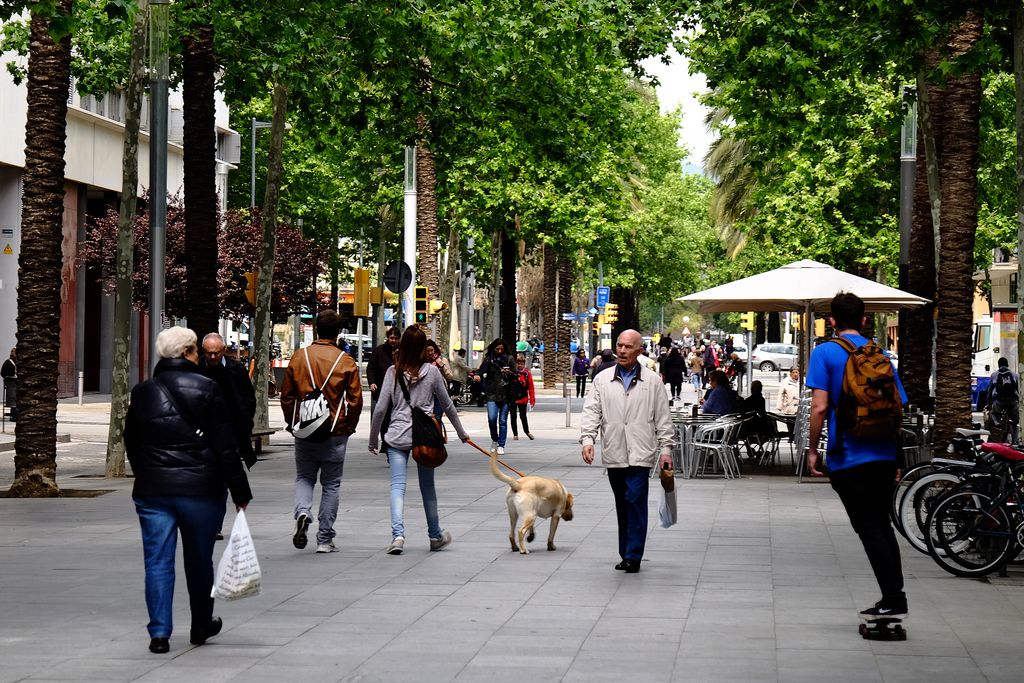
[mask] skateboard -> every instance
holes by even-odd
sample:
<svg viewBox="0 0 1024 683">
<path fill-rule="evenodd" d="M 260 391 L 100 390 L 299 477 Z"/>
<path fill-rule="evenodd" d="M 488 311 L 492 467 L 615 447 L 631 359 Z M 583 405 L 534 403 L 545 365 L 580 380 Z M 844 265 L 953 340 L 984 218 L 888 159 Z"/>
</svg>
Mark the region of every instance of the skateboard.
<svg viewBox="0 0 1024 683">
<path fill-rule="evenodd" d="M 859 627 L 859 633 L 864 639 L 886 641 L 905 641 L 907 638 L 907 633 L 902 624 L 902 619 L 892 619 L 882 618 L 863 623 Z"/>
</svg>

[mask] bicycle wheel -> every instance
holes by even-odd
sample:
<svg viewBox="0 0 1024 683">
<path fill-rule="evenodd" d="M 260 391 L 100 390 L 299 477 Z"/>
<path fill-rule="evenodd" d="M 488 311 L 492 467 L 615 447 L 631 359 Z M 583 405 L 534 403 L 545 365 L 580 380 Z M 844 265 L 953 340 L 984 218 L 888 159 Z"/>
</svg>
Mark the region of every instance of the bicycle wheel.
<svg viewBox="0 0 1024 683">
<path fill-rule="evenodd" d="M 905 470 L 898 484 L 894 487 L 891 506 L 890 515 L 893 524 L 899 533 L 906 537 L 907 533 L 900 517 L 900 507 L 904 497 L 912 485 L 922 477 L 935 471 L 935 466 L 931 462 L 920 464 Z"/>
<path fill-rule="evenodd" d="M 934 508 L 936 502 L 944 497 L 950 489 L 961 481 L 961 477 L 957 474 L 946 471 L 940 471 L 925 475 L 909 486 L 902 499 L 899 514 L 900 524 L 910 545 L 921 553 L 928 554 L 928 549 L 925 537 L 926 524 L 929 512 Z"/>
<path fill-rule="evenodd" d="M 940 567 L 952 574 L 965 577 L 982 577 L 1002 566 L 1017 550 L 1016 524 L 1000 500 L 980 492 L 964 491 L 949 496 L 939 502 L 929 516 L 927 523 L 928 533 L 926 539 L 930 554 Z"/>
</svg>

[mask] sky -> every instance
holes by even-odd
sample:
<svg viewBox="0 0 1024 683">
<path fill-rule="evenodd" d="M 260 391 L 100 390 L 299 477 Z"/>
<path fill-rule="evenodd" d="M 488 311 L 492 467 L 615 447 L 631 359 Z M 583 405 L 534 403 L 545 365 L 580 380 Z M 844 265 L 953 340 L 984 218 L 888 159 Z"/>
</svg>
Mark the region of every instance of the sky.
<svg viewBox="0 0 1024 683">
<path fill-rule="evenodd" d="M 690 172 L 702 172 L 702 161 L 712 140 L 711 134 L 706 130 L 703 120 L 707 110 L 697 101 L 696 94 L 705 92 L 707 88 L 705 79 L 702 74 L 690 75 L 688 71 L 688 60 L 670 48 L 671 63 L 667 65 L 655 58 L 645 61 L 644 65 L 648 72 L 657 77 L 661 83 L 656 89 L 661 111 L 665 113 L 682 106 L 682 121 L 680 131 L 680 141 L 690 152 L 684 169 Z"/>
</svg>

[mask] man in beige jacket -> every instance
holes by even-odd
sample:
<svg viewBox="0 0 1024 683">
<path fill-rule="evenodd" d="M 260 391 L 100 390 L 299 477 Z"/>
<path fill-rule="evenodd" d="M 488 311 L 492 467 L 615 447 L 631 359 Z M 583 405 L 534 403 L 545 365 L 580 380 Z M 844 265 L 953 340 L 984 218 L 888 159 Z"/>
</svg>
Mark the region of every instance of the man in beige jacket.
<svg viewBox="0 0 1024 683">
<path fill-rule="evenodd" d="M 648 499 L 650 471 L 657 461 L 659 468 L 672 466 L 671 453 L 675 440 L 672 428 L 667 395 L 659 375 L 638 362 L 642 347 L 642 336 L 633 329 L 620 333 L 616 344 L 617 362 L 614 370 L 597 373 L 583 407 L 581 438 L 583 460 L 588 464 L 594 462 L 594 445 L 599 431 L 602 443 L 601 461 L 605 467 L 615 500 L 618 523 L 619 553 L 621 560 L 614 568 L 629 573 L 638 573 L 644 550 L 648 521 Z"/>
</svg>

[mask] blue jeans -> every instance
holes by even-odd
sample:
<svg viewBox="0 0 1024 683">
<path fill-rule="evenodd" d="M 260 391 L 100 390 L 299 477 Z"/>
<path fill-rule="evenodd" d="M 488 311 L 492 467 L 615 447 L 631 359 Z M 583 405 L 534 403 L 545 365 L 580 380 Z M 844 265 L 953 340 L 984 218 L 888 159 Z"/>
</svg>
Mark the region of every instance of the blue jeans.
<svg viewBox="0 0 1024 683">
<path fill-rule="evenodd" d="M 391 482 L 390 501 L 392 532 L 393 538 L 405 536 L 404 519 L 404 502 L 406 490 L 407 468 L 411 455 L 411 451 L 388 447 L 387 452 L 389 462 Z M 434 477 L 434 469 L 420 466 L 417 462 L 419 486 L 426 516 L 428 535 L 431 539 L 441 538 L 442 531 L 440 526 Z"/>
<path fill-rule="evenodd" d="M 294 517 L 298 518 L 299 514 L 303 513 L 312 518 L 311 510 L 313 498 L 313 492 L 318 472 L 322 491 L 318 515 L 319 525 L 317 535 L 318 544 L 330 543 L 335 537 L 334 525 L 339 507 L 339 496 L 348 436 L 333 436 L 321 443 L 295 438 L 295 456 L 296 468 Z"/>
<path fill-rule="evenodd" d="M 499 446 L 504 447 L 507 436 L 507 427 L 509 408 L 509 404 L 506 402 L 499 403 L 492 401 L 487 401 L 488 424 L 492 442 L 496 442 Z"/>
<path fill-rule="evenodd" d="M 702 382 L 701 374 L 698 372 L 693 372 L 691 375 L 690 380 L 694 388 L 698 394 L 698 399 L 701 390 Z"/>
<path fill-rule="evenodd" d="M 215 536 L 221 528 L 225 512 L 224 497 L 149 496 L 142 498 L 133 498 L 140 522 L 145 564 L 145 596 L 150 620 L 147 628 L 151 638 L 169 638 L 172 632 L 172 604 L 175 582 L 175 554 L 179 529 L 181 534 L 185 574 L 189 594 L 192 628 L 207 628 L 212 619 L 214 599 L 210 596 L 214 579 L 213 556 Z"/>
<path fill-rule="evenodd" d="M 607 474 L 614 495 L 618 525 L 619 554 L 622 559 L 640 561 L 643 556 L 648 525 L 648 499 L 650 468 L 634 466 L 622 468 L 608 468 Z"/>
</svg>

